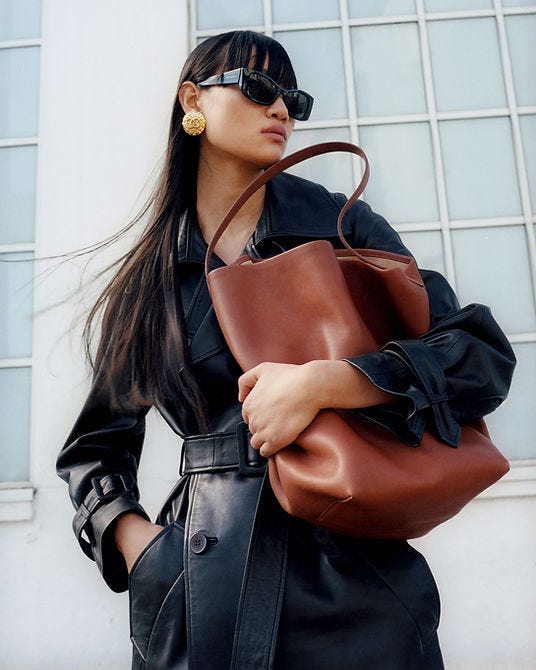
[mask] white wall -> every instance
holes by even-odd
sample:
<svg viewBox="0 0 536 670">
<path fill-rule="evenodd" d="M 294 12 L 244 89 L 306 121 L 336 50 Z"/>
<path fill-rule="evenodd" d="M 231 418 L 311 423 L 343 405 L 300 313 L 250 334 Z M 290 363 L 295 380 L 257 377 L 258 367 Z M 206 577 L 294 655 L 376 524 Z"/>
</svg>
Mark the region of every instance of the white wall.
<svg viewBox="0 0 536 670">
<path fill-rule="evenodd" d="M 92 0 L 43 0 L 43 31 L 36 257 L 68 252 L 102 239 L 126 224 L 142 202 L 141 191 L 165 149 L 169 117 L 180 70 L 188 49 L 188 20 L 186 0 Z M 32 431 L 32 483 L 36 486 L 32 521 L 0 523 L 0 668 L 8 670 L 92 670 L 99 668 L 114 670 L 130 667 L 130 651 L 126 594 L 116 595 L 106 588 L 94 566 L 79 552 L 70 529 L 72 510 L 65 485 L 55 476 L 54 460 L 82 404 L 87 388 L 87 372 L 80 346 L 80 325 L 72 321 L 83 313 L 78 285 L 84 258 L 61 265 L 57 260 L 38 263 L 37 271 L 46 271 L 36 280 Z M 179 444 L 155 417 L 151 419 L 152 455 L 144 459 L 144 500 L 152 511 L 176 478 Z"/>
<path fill-rule="evenodd" d="M 164 151 L 169 116 L 178 75 L 187 50 L 187 0 L 93 0 L 44 0 L 37 238 L 38 257 L 69 251 L 102 239 L 125 224 L 136 211 L 146 180 Z M 129 667 L 127 597 L 109 592 L 94 567 L 78 549 L 70 529 L 72 513 L 65 486 L 54 474 L 54 459 L 81 406 L 88 384 L 80 346 L 80 327 L 72 319 L 83 314 L 84 294 L 77 290 L 83 258 L 68 263 L 44 262 L 37 269 L 49 270 L 36 281 L 32 435 L 32 481 L 36 488 L 32 521 L 1 523 L 0 580 L 0 668 L 15 670 L 115 670 Z M 536 667 L 536 504 L 534 478 L 523 481 L 527 469 L 517 469 L 509 480 L 495 488 L 497 496 L 476 500 L 462 514 L 415 544 L 425 551 L 437 576 L 443 600 L 443 620 L 440 631 L 448 670 L 525 670 Z M 174 481 L 178 460 L 178 443 L 157 418 L 152 416 L 142 467 L 142 499 L 153 513 Z"/>
<path fill-rule="evenodd" d="M 484 499 L 473 502 L 454 519 L 433 531 L 430 535 L 414 543 L 427 557 L 438 582 L 442 600 L 442 619 L 440 634 L 447 670 L 534 670 L 536 663 L 536 498 L 527 497 Z"/>
</svg>

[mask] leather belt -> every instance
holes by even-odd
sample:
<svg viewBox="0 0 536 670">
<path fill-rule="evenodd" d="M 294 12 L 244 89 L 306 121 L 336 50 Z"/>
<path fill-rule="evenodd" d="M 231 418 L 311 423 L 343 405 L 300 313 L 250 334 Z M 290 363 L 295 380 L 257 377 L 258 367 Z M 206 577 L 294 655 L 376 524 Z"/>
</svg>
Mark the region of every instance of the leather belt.
<svg viewBox="0 0 536 670">
<path fill-rule="evenodd" d="M 239 470 L 244 476 L 258 476 L 264 474 L 266 467 L 266 459 L 261 456 L 258 451 L 252 448 L 250 444 L 250 435 L 247 426 L 244 422 L 240 422 L 234 433 L 215 433 L 185 438 L 182 451 L 180 470 L 180 474 L 212 473 L 230 470 Z"/>
</svg>

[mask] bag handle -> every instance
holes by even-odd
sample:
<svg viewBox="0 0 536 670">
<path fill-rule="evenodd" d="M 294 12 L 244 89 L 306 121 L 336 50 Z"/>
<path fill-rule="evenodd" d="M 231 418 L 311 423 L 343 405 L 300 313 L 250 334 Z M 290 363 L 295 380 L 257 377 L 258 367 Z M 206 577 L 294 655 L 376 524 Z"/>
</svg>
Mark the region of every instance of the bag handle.
<svg viewBox="0 0 536 670">
<path fill-rule="evenodd" d="M 216 245 L 236 214 L 249 198 L 260 188 L 276 175 L 297 164 L 312 157 L 332 152 L 349 152 L 362 158 L 365 164 L 365 170 L 358 186 L 340 211 L 337 221 L 337 230 L 339 237 L 346 248 L 359 256 L 346 240 L 342 232 L 342 221 L 348 209 L 359 197 L 364 190 L 369 179 L 370 171 L 369 163 L 365 152 L 359 147 L 353 144 L 345 142 L 324 142 L 297 151 L 281 159 L 255 178 L 244 190 L 231 207 L 214 233 L 208 247 L 205 258 L 205 275 L 208 276 L 210 265 L 210 261 Z"/>
</svg>

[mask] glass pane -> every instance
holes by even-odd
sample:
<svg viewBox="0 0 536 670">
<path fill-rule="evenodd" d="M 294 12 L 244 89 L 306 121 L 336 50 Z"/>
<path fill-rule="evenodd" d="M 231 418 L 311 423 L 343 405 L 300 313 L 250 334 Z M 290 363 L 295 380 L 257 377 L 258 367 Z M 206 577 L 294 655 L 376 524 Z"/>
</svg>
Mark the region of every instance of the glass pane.
<svg viewBox="0 0 536 670">
<path fill-rule="evenodd" d="M 505 17 L 509 48 L 512 65 L 517 104 L 521 106 L 536 104 L 536 15 L 526 15 Z"/>
<path fill-rule="evenodd" d="M 0 40 L 12 40 L 28 38 L 38 38 L 41 34 L 41 0 L 0 0 Z"/>
<path fill-rule="evenodd" d="M 0 148 L 0 244 L 32 242 L 34 238 L 35 205 L 37 148 L 33 146 L 24 146 L 22 147 L 14 147 Z"/>
<path fill-rule="evenodd" d="M 536 0 L 502 0 L 502 3 L 504 7 L 510 7 L 531 6 L 536 6 Z"/>
<path fill-rule="evenodd" d="M 400 233 L 402 239 L 405 245 L 411 252 L 415 258 L 419 267 L 425 269 L 435 270 L 443 274 L 445 273 L 445 268 L 443 254 L 443 245 L 441 231 L 424 231 L 422 232 L 406 232 Z"/>
<path fill-rule="evenodd" d="M 376 16 L 401 15 L 415 13 L 415 5 L 414 0 L 384 0 L 380 3 L 376 0 L 349 0 L 349 14 L 350 18 L 358 18 Z"/>
<path fill-rule="evenodd" d="M 533 115 L 529 116 L 520 116 L 520 122 L 524 151 L 524 155 L 527 172 L 532 205 L 533 210 L 536 211 L 536 116 Z"/>
<path fill-rule="evenodd" d="M 197 0 L 196 4 L 197 12 L 197 29 L 225 28 L 235 27 L 258 26 L 264 23 L 263 6 L 263 0 L 233 0 L 233 2 L 214 2 L 214 0 Z"/>
<path fill-rule="evenodd" d="M 468 10 L 493 8 L 493 0 L 425 0 L 425 11 L 430 12 L 467 11 Z"/>
<path fill-rule="evenodd" d="M 290 31 L 275 33 L 275 38 L 282 43 L 289 55 L 296 71 L 299 87 L 310 93 L 315 99 L 311 120 L 320 119 L 325 120 L 347 118 L 347 102 L 345 81 L 343 69 L 343 59 L 341 33 L 339 29 L 320 29 L 318 30 Z"/>
<path fill-rule="evenodd" d="M 274 23 L 304 22 L 339 19 L 339 4 L 338 0 L 293 0 L 291 3 L 286 0 L 273 0 L 273 6 L 272 10 Z"/>
<path fill-rule="evenodd" d="M 437 221 L 438 213 L 430 133 L 428 123 L 413 123 L 411 124 L 393 124 L 378 126 L 365 126 L 360 129 L 361 144 L 366 152 L 371 163 L 371 176 L 366 191 L 366 198 L 374 209 L 385 216 L 392 223 Z"/>
<path fill-rule="evenodd" d="M 352 33 L 352 47 L 358 112 L 359 116 L 372 116 L 395 115 L 426 112 L 426 104 L 422 71 L 417 23 L 404 24 L 353 28 Z"/>
<path fill-rule="evenodd" d="M 33 271 L 32 254 L 27 253 L 0 254 L 0 303 L 3 309 L 2 324 L 0 331 L 0 358 L 26 357 L 31 356 L 32 348 L 32 288 Z"/>
<path fill-rule="evenodd" d="M 0 414 L 0 433 L 2 440 L 0 451 L 0 481 L 29 481 L 30 396 L 31 374 L 31 368 L 2 368 L 0 372 L 0 406 L 2 410 Z"/>
<path fill-rule="evenodd" d="M 508 118 L 490 118 L 440 122 L 440 132 L 445 171 L 449 212 L 452 219 L 485 218 L 520 215 L 521 209 L 510 122 Z"/>
<path fill-rule="evenodd" d="M 338 152 L 317 157 L 301 163 L 289 172 L 324 185 L 329 191 L 345 193 L 347 196 L 353 192 L 355 188 L 353 181 L 351 155 Z M 331 129 L 301 130 L 294 132 L 289 142 L 287 154 L 317 143 L 332 141 L 349 141 L 349 130 L 345 128 L 335 128 Z"/>
<path fill-rule="evenodd" d="M 0 99 L 2 103 L 0 107 L 0 138 L 36 136 L 37 132 L 39 80 L 39 47 L 30 47 L 26 48 L 0 49 Z"/>
<path fill-rule="evenodd" d="M 492 439 L 501 451 L 510 459 L 531 459 L 536 457 L 536 449 L 534 439 L 536 432 L 536 386 L 534 382 L 536 378 L 536 343 L 524 343 L 512 345 L 518 361 L 509 395 L 503 404 L 494 412 L 486 418 Z"/>
<path fill-rule="evenodd" d="M 452 231 L 452 238 L 457 281 L 457 291 L 461 304 L 468 304 L 474 302 L 482 303 L 490 306 L 496 319 L 508 333 L 530 332 L 536 330 L 536 314 L 532 290 L 525 230 L 522 226 L 483 228 Z"/>
<path fill-rule="evenodd" d="M 501 107 L 506 106 L 506 100 L 495 20 L 490 18 L 436 21 L 428 23 L 429 38 L 437 106 L 439 111 L 449 111 Z"/>
</svg>

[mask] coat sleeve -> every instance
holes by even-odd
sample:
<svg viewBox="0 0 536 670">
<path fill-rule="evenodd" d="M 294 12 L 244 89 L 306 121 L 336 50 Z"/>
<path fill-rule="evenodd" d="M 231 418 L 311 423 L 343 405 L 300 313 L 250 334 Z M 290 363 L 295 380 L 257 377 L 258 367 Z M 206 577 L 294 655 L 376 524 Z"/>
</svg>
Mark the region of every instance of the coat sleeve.
<svg viewBox="0 0 536 670">
<path fill-rule="evenodd" d="M 96 562 L 108 586 L 117 592 L 126 590 L 128 581 L 126 564 L 113 539 L 113 526 L 118 517 L 127 512 L 134 512 L 145 518 L 150 519 L 139 503 L 139 495 L 136 479 L 145 429 L 145 416 L 148 409 L 115 412 L 111 409 L 105 386 L 96 379 L 85 404 L 57 460 L 57 474 L 69 484 L 69 493 L 76 511 L 73 521 L 73 529 L 83 551 Z"/>
<path fill-rule="evenodd" d="M 431 329 L 417 340 L 397 340 L 389 342 L 378 352 L 360 355 L 346 360 L 364 373 L 376 387 L 400 397 L 399 403 L 355 410 L 355 412 L 389 429 L 408 445 L 420 444 L 425 427 L 429 428 L 446 444 L 456 447 L 460 434 L 460 424 L 471 422 L 493 411 L 507 396 L 515 364 L 515 355 L 506 337 L 486 306 L 475 303 L 461 308 L 453 291 L 443 276 L 434 271 L 420 270 L 430 299 Z M 398 235 L 381 216 L 377 215 L 364 202 L 359 202 L 351 209 L 353 236 L 352 244 L 357 248 L 374 248 L 409 255 Z"/>
</svg>

